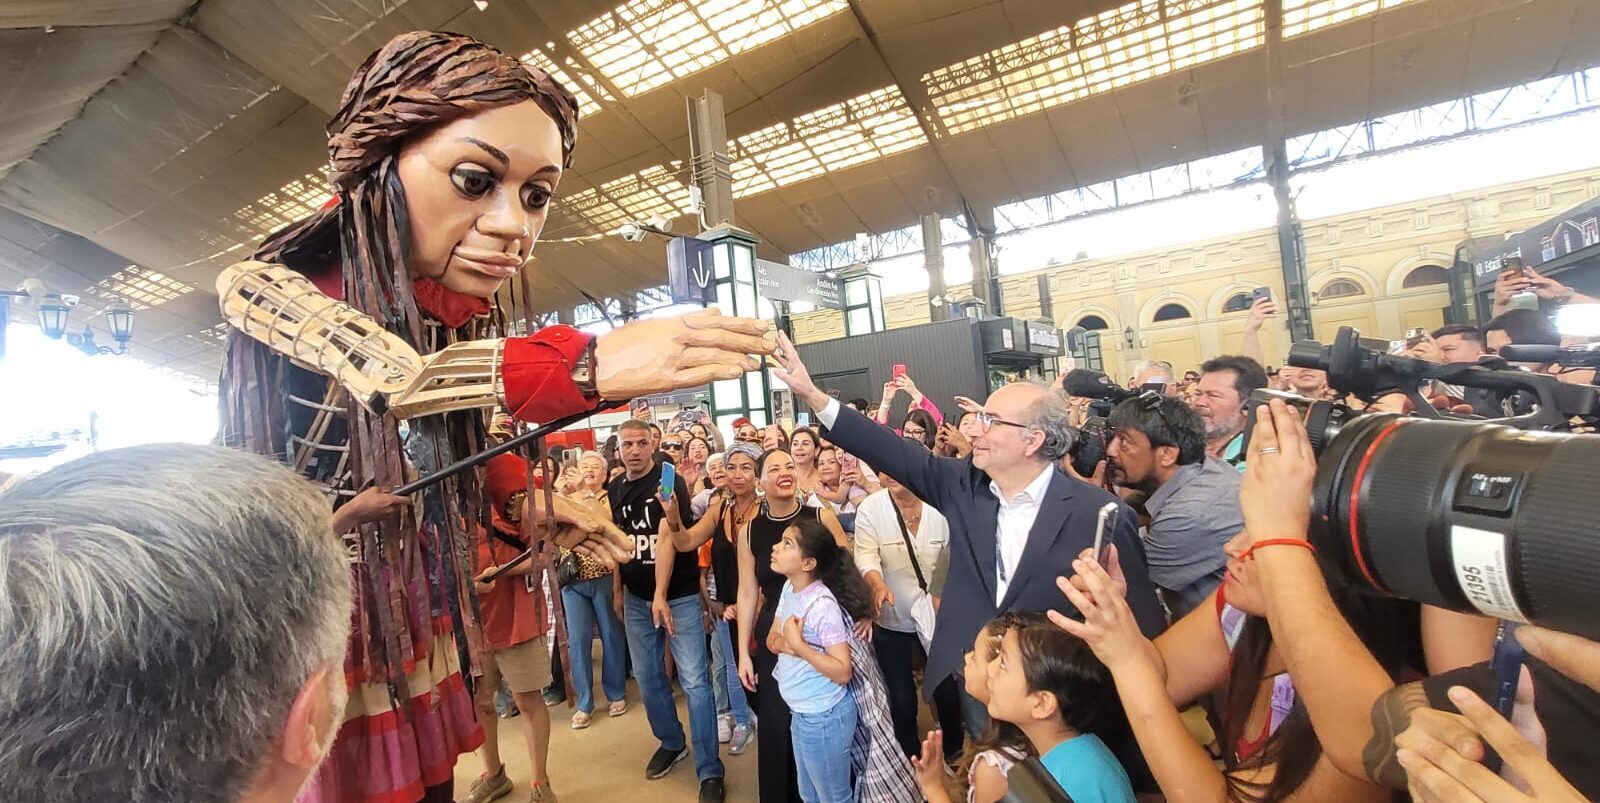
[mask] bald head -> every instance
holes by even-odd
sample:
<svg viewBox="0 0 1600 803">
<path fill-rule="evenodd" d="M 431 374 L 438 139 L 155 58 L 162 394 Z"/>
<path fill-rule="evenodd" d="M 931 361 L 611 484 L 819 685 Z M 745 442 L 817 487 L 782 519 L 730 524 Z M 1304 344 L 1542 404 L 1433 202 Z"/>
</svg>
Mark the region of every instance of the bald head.
<svg viewBox="0 0 1600 803">
<path fill-rule="evenodd" d="M 1030 382 L 1020 382 L 1004 386 L 989 397 L 983 408 L 997 420 L 974 440 L 974 466 L 987 471 L 1004 470 L 1011 466 L 1055 462 L 1067 453 L 1072 441 L 1069 412 L 1062 397 L 1046 385 Z"/>
</svg>

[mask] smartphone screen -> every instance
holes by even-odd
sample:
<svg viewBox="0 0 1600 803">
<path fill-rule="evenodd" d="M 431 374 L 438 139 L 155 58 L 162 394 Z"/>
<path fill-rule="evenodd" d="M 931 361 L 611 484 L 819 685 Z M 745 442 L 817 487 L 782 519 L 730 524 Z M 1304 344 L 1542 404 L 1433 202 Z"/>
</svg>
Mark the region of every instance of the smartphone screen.
<svg viewBox="0 0 1600 803">
<path fill-rule="evenodd" d="M 1096 561 L 1104 568 L 1108 563 L 1110 542 L 1106 538 L 1107 531 L 1114 528 L 1117 509 L 1116 503 L 1106 503 L 1099 511 L 1093 549 Z"/>
<path fill-rule="evenodd" d="M 811 414 L 808 412 L 801 412 L 797 414 L 797 425 L 801 427 L 807 427 L 811 426 Z"/>
<path fill-rule="evenodd" d="M 906 365 L 901 363 L 895 363 L 892 368 L 892 376 L 896 381 L 906 375 L 907 371 Z"/>
<path fill-rule="evenodd" d="M 663 462 L 661 468 L 661 485 L 659 491 L 659 495 L 664 499 L 670 497 L 673 493 L 676 481 L 676 477 L 675 464 L 668 462 Z"/>
</svg>

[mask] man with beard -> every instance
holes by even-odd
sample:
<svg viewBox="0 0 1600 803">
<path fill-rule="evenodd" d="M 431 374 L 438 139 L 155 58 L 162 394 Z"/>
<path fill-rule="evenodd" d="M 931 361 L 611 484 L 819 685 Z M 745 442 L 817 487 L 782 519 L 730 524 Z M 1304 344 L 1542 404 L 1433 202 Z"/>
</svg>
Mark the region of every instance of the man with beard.
<svg viewBox="0 0 1600 803">
<path fill-rule="evenodd" d="M 1243 436 L 1246 426 L 1246 404 L 1252 392 L 1267 386 L 1267 376 L 1260 364 L 1247 356 L 1225 355 L 1203 362 L 1192 403 L 1204 426 L 1207 454 L 1224 460 L 1242 473 L 1244 469 Z"/>
<path fill-rule="evenodd" d="M 1109 474 L 1116 485 L 1146 493 L 1150 524 L 1143 540 L 1151 580 L 1157 587 L 1174 621 L 1201 603 L 1220 584 L 1228 559 L 1223 546 L 1244 528 L 1239 499 L 1241 475 L 1225 461 L 1206 455 L 1206 431 L 1200 415 L 1179 399 L 1148 392 L 1117 404 L 1108 420 L 1114 433 L 1107 450 Z"/>
</svg>

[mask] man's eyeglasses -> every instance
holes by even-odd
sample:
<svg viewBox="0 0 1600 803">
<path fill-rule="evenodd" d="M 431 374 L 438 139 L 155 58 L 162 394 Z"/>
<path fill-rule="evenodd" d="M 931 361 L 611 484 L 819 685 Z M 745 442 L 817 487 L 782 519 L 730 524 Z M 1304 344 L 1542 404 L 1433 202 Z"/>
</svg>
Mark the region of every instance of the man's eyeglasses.
<svg viewBox="0 0 1600 803">
<path fill-rule="evenodd" d="M 983 432 L 988 433 L 996 424 L 1014 427 L 1025 430 L 1030 428 L 1027 425 L 1007 420 L 987 411 L 979 410 L 974 415 L 976 420 Z"/>
</svg>

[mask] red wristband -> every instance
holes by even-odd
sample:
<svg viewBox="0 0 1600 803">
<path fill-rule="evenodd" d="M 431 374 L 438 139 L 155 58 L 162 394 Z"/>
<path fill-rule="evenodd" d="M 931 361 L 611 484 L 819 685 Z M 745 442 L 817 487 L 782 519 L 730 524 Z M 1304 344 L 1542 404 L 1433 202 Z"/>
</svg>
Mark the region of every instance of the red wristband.
<svg viewBox="0 0 1600 803">
<path fill-rule="evenodd" d="M 1293 538 L 1268 538 L 1256 542 L 1241 556 L 1241 560 L 1250 558 L 1257 549 L 1268 546 L 1290 545 L 1304 548 L 1315 554 L 1316 550 L 1313 544 L 1306 540 Z"/>
<path fill-rule="evenodd" d="M 595 400 L 585 395 L 573 378 L 572 371 L 593 340 L 592 336 L 566 325 L 553 325 L 540 330 L 530 337 L 506 338 L 502 354 L 501 369 L 506 405 L 512 416 L 520 420 L 539 423 L 548 422 L 590 408 Z"/>
</svg>

